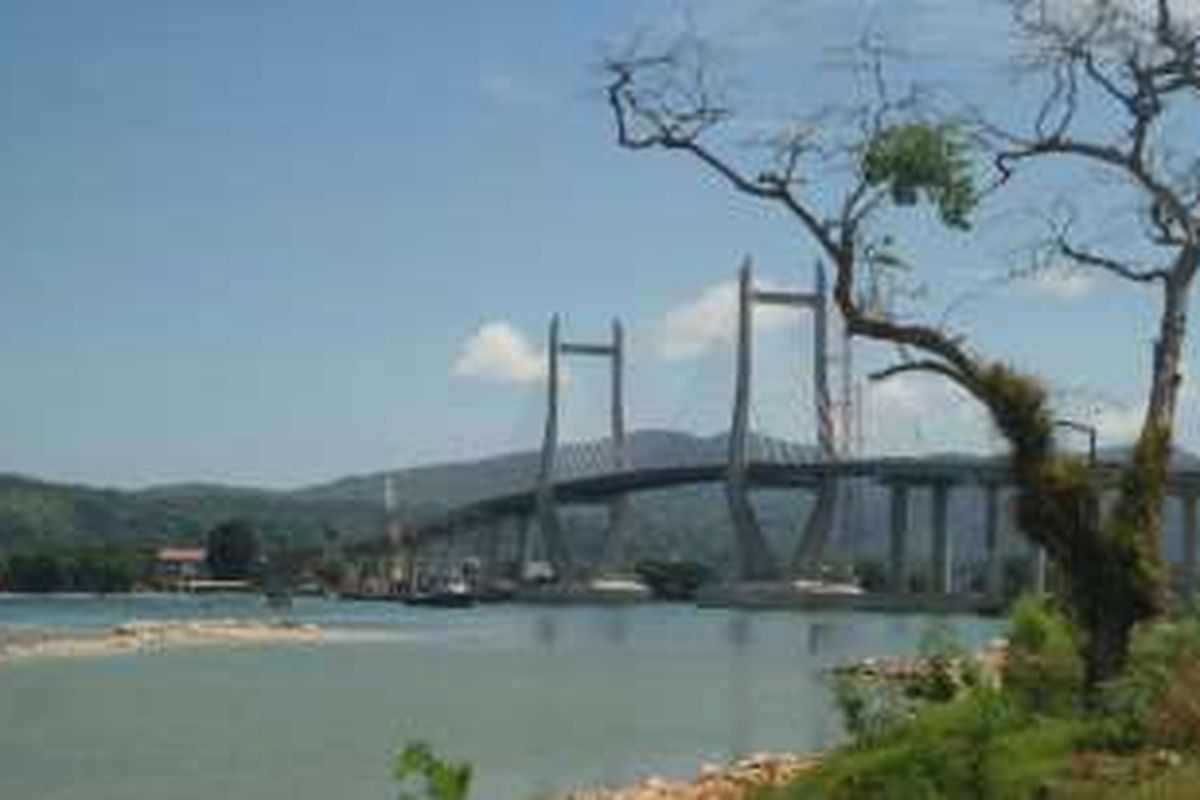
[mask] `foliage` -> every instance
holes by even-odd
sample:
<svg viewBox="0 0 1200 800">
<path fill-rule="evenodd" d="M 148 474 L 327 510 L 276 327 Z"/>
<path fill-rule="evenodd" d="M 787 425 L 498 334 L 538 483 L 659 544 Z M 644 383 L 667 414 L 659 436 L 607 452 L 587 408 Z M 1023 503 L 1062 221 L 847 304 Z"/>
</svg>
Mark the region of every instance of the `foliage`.
<svg viewBox="0 0 1200 800">
<path fill-rule="evenodd" d="M 935 624 L 924 632 L 920 646 L 920 657 L 926 668 L 922 670 L 915 682 L 908 687 L 908 693 L 916 699 L 931 702 L 946 702 L 955 698 L 961 690 L 971 688 L 979 684 L 979 671 L 971 655 L 956 637 L 948 624 Z"/>
<path fill-rule="evenodd" d="M 1025 709 L 1041 713 L 1067 715 L 1078 710 L 1083 686 L 1083 667 L 1079 652 L 1079 634 L 1069 619 L 1046 598 L 1026 596 L 1018 600 L 1011 611 L 1008 635 L 1008 654 L 1003 676 L 1004 686 Z"/>
<path fill-rule="evenodd" d="M 1114 744 L 1128 748 L 1152 746 L 1174 748 L 1200 752 L 1200 619 L 1191 618 L 1166 621 L 1142 627 L 1134 638 L 1129 667 L 1124 675 L 1110 686 L 1105 696 L 1107 713 Z"/>
<path fill-rule="evenodd" d="M 1043 721 L 1037 724 L 1001 691 L 978 688 L 952 703 L 928 705 L 910 721 L 896 726 L 883 737 L 847 747 L 826 758 L 820 767 L 784 790 L 763 795 L 774 800 L 962 800 L 1015 800 L 1032 797 L 1037 787 L 1062 770 L 1085 723 L 1067 720 Z"/>
<path fill-rule="evenodd" d="M 637 563 L 636 570 L 639 577 L 649 588 L 655 598 L 663 600 L 685 601 L 694 599 L 699 588 L 712 578 L 712 570 L 707 565 L 692 561 L 676 561 L 644 560 Z"/>
<path fill-rule="evenodd" d="M 112 546 L 92 546 L 42 545 L 16 550 L 0 563 L 0 587 L 17 592 L 45 592 L 68 591 L 99 593 L 124 592 L 132 589 L 147 561 L 143 554 L 131 548 L 120 548 Z"/>
<path fill-rule="evenodd" d="M 250 577 L 255 573 L 260 554 L 260 545 L 258 533 L 246 520 L 234 519 L 223 522 L 212 529 L 207 536 L 207 561 L 209 569 L 214 577 L 226 579 L 242 579 Z"/>
<path fill-rule="evenodd" d="M 469 764 L 449 762 L 438 758 L 426 742 L 411 742 L 397 756 L 393 765 L 393 777 L 402 786 L 397 800 L 467 800 L 472 776 L 472 769 Z M 415 794 L 402 788 L 415 781 L 422 786 L 422 794 Z"/>
<path fill-rule="evenodd" d="M 908 123 L 887 128 L 870 140 L 863 160 L 864 176 L 870 185 L 886 185 L 893 202 L 902 206 L 916 205 L 923 193 L 937 208 L 943 222 L 949 226 L 965 229 L 969 227 L 968 217 L 978 201 L 966 145 L 954 126 Z"/>
<path fill-rule="evenodd" d="M 850 674 L 839 674 L 834 676 L 832 685 L 835 703 L 838 707 L 845 730 L 855 742 L 862 743 L 879 740 L 903 722 L 911 718 L 915 710 L 915 704 L 903 688 L 886 681 L 869 681 Z"/>
</svg>

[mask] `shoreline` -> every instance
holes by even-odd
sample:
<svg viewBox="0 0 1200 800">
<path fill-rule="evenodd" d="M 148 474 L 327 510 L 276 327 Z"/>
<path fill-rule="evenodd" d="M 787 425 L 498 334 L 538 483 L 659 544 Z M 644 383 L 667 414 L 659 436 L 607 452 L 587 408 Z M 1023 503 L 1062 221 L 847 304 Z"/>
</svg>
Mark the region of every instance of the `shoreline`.
<svg viewBox="0 0 1200 800">
<path fill-rule="evenodd" d="M 726 765 L 704 764 L 692 779 L 677 780 L 653 776 L 626 787 L 585 789 L 571 791 L 562 796 L 560 800 L 742 800 L 752 791 L 783 786 L 803 774 L 816 768 L 820 763 L 820 753 L 756 753 Z"/>
<path fill-rule="evenodd" d="M 36 659 L 84 659 L 123 654 L 217 645 L 315 643 L 323 640 L 325 631 L 316 624 L 279 621 L 216 619 L 212 620 L 136 620 L 93 631 L 8 628 L 0 627 L 0 664 Z"/>
</svg>

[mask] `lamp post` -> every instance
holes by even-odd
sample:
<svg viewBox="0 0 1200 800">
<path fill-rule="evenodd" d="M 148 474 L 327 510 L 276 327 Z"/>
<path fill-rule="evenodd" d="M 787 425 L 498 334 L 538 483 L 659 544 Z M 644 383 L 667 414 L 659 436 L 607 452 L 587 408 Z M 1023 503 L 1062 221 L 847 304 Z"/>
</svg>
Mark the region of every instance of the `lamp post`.
<svg viewBox="0 0 1200 800">
<path fill-rule="evenodd" d="M 1077 432 L 1086 434 L 1088 437 L 1088 459 L 1089 467 L 1094 468 L 1097 464 L 1097 430 L 1095 426 L 1090 425 L 1073 420 L 1059 419 L 1054 422 L 1055 426 L 1072 430 Z"/>
</svg>

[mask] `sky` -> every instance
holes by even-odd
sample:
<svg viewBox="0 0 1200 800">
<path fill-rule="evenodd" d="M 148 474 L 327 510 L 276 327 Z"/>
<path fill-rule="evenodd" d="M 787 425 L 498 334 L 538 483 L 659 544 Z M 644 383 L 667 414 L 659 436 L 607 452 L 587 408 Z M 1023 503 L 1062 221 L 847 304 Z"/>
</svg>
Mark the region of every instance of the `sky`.
<svg viewBox="0 0 1200 800">
<path fill-rule="evenodd" d="M 374 470 L 456 460 L 537 447 L 542 426 L 546 324 L 561 312 L 567 339 L 603 340 L 618 315 L 629 336 L 628 426 L 716 433 L 728 427 L 732 389 L 733 279 L 748 256 L 765 286 L 808 289 L 817 254 L 787 217 L 734 193 L 681 156 L 620 151 L 603 98 L 601 60 L 634 40 L 653 41 L 688 27 L 713 42 L 734 90 L 764 119 L 817 106 L 845 90 L 844 48 L 867 28 L 905 46 L 913 74 L 945 80 L 961 94 L 1018 106 L 1011 72 L 1001 64 L 1008 42 L 994 0 L 622 0 L 423 3 L 389 0 L 118 0 L 8 0 L 0 5 L 0 470 L 123 488 L 192 480 L 289 488 Z M 1156 309 L 1154 297 L 1084 275 L 1052 275 L 997 288 L 961 307 L 956 319 L 990 351 L 1047 375 L 1068 413 L 1099 425 L 1103 443 L 1118 443 L 1135 429 Z M 973 406 L 935 381 L 913 378 L 865 388 L 866 449 L 891 453 L 996 447 L 996 439 Z M 811 331 L 799 315 L 762 313 L 756 330 L 755 424 L 769 433 L 812 440 Z M 1029 224 L 993 212 L 988 237 L 950 239 L 919 220 L 905 223 L 914 252 L 933 257 L 935 287 L 983 285 L 1009 267 Z M 607 397 L 603 364 L 571 361 L 564 390 L 563 430 L 567 439 L 604 435 Z M 1179 431 L 1184 446 L 1200 446 L 1196 393 L 1186 384 Z M 891 352 L 863 346 L 854 356 L 861 367 L 885 362 Z M 936 290 L 923 302 L 934 319 L 951 295 Z"/>
</svg>

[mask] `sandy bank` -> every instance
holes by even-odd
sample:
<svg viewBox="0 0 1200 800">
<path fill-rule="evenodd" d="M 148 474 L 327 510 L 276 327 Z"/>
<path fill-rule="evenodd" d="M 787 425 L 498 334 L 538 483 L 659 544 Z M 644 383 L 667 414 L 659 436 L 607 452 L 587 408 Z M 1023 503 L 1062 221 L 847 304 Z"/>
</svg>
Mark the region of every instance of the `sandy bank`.
<svg viewBox="0 0 1200 800">
<path fill-rule="evenodd" d="M 258 644 L 314 642 L 322 640 L 323 630 L 317 625 L 282 622 L 229 620 L 163 620 L 159 621 L 133 621 L 95 632 L 0 629 L 0 662 L 31 658 L 89 658 L 124 653 L 219 644 Z"/>
<path fill-rule="evenodd" d="M 756 754 L 727 766 L 705 765 L 692 781 L 669 781 L 661 778 L 653 777 L 633 786 L 617 789 L 602 789 L 578 791 L 566 795 L 565 800 L 743 800 L 753 788 L 783 785 L 799 775 L 815 767 L 819 763 L 817 756 L 790 754 Z"/>
</svg>

